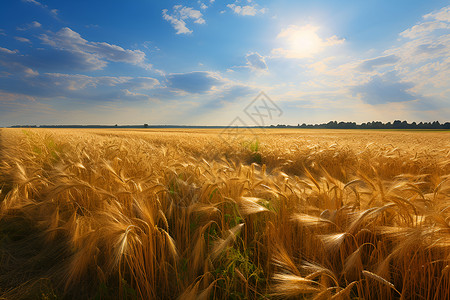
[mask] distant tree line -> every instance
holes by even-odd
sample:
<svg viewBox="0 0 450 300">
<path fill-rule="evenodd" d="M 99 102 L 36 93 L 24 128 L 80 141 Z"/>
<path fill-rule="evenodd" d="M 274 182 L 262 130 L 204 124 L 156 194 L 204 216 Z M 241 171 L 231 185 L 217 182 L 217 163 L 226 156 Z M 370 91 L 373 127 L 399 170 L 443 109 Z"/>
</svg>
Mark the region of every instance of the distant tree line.
<svg viewBox="0 0 450 300">
<path fill-rule="evenodd" d="M 269 127 L 284 128 L 313 128 L 336 129 L 450 129 L 450 121 L 440 125 L 439 121 L 429 122 L 421 122 L 417 123 L 415 122 L 409 123 L 406 121 L 395 120 L 393 123 L 389 122 L 385 123 L 378 121 L 356 124 L 356 122 L 343 122 L 331 121 L 327 123 L 317 124 L 299 124 L 296 126 L 277 124 L 279 125 L 272 125 Z"/>
<path fill-rule="evenodd" d="M 450 122 L 440 124 L 439 121 L 429 122 L 421 122 L 417 123 L 415 122 L 409 123 L 406 121 L 395 120 L 393 123 L 389 122 L 385 123 L 378 121 L 356 124 L 356 122 L 343 122 L 331 121 L 327 123 L 317 124 L 298 124 L 297 126 L 280 124 L 277 125 L 263 126 L 267 128 L 313 128 L 336 129 L 450 129 Z M 227 128 L 230 126 L 198 126 L 186 125 L 188 126 L 180 125 L 151 125 L 147 124 L 139 125 L 106 125 L 42 125 L 38 126 L 34 125 L 15 125 L 10 127 L 15 128 L 34 128 L 38 127 L 43 128 Z M 258 126 L 246 126 L 247 128 L 256 127 L 260 127 Z"/>
</svg>

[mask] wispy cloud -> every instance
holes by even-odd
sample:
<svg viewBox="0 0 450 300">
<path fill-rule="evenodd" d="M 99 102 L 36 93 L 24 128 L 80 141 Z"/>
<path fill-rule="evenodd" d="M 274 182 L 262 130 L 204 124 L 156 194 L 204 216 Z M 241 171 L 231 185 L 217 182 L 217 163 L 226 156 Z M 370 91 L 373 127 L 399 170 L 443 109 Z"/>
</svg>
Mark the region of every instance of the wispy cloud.
<svg viewBox="0 0 450 300">
<path fill-rule="evenodd" d="M 383 56 L 365 60 L 359 66 L 359 70 L 366 72 L 369 72 L 374 70 L 374 68 L 390 65 L 394 64 L 400 60 L 399 56 L 393 55 L 386 55 L 388 56 Z"/>
<path fill-rule="evenodd" d="M 35 114 L 36 112 L 43 113 L 55 112 L 48 104 L 46 105 L 38 102 L 35 97 L 31 96 L 27 96 L 20 94 L 11 93 L 0 91 L 0 116 L 4 119 L 9 119 L 14 122 L 18 121 L 13 119 L 23 115 L 25 113 Z"/>
<path fill-rule="evenodd" d="M 180 5 L 175 5 L 173 8 L 173 12 L 169 14 L 167 9 L 162 9 L 162 15 L 164 19 L 170 23 L 175 29 L 177 34 L 189 34 L 194 32 L 186 26 L 186 21 L 191 20 L 197 24 L 205 24 L 205 21 L 201 12 L 192 8 L 193 7 L 188 7 Z"/>
<path fill-rule="evenodd" d="M 443 7 L 443 8 L 437 11 L 427 14 L 422 17 L 425 19 L 432 19 L 440 21 L 444 21 L 448 23 L 450 23 L 450 6 L 446 6 L 448 7 Z"/>
<path fill-rule="evenodd" d="M 1 53 L 8 54 L 14 54 L 18 52 L 17 50 L 10 50 L 6 48 L 0 47 L 0 55 Z"/>
<path fill-rule="evenodd" d="M 24 2 L 29 3 L 42 7 L 46 7 L 48 6 L 44 5 L 40 2 L 35 0 L 21 0 Z"/>
<path fill-rule="evenodd" d="M 98 102 L 131 101 L 152 100 L 147 92 L 158 87 L 160 82 L 157 79 L 148 77 L 125 77 L 103 76 L 97 77 L 78 74 L 44 73 L 29 77 L 25 77 L 17 75 L 4 78 L 0 82 L 0 90 L 11 94 L 37 97 L 47 99 L 52 99 L 63 98 L 78 102 L 89 102 L 93 101 Z"/>
<path fill-rule="evenodd" d="M 267 12 L 267 8 L 259 8 L 257 4 L 251 5 L 240 6 L 235 4 L 228 4 L 227 7 L 231 9 L 234 13 L 243 16 L 254 16 L 258 14 L 263 14 Z"/>
<path fill-rule="evenodd" d="M 13 72 L 17 75 L 23 77 L 27 77 L 34 76 L 39 73 L 26 65 L 20 60 L 26 57 L 21 55 L 18 50 L 8 50 L 10 49 L 0 47 L 0 64 L 8 69 L 8 70 Z"/>
<path fill-rule="evenodd" d="M 58 10 L 56 9 L 52 9 L 47 6 L 47 5 L 40 2 L 36 0 L 22 0 L 22 2 L 29 3 L 40 7 L 48 11 L 49 13 L 55 17 L 57 17 L 58 13 Z"/>
<path fill-rule="evenodd" d="M 400 45 L 392 48 L 385 51 L 386 54 L 395 55 L 402 59 L 396 64 L 395 68 L 399 70 L 399 75 L 405 80 L 415 83 L 414 91 L 423 95 L 440 99 L 444 99 L 450 97 L 450 5 L 437 11 L 427 14 L 423 16 L 423 21 L 400 33 Z"/>
<path fill-rule="evenodd" d="M 91 71 L 104 69 L 109 63 L 114 62 L 125 63 L 138 66 L 146 69 L 150 69 L 151 65 L 146 62 L 146 57 L 145 53 L 139 50 L 135 50 L 125 49 L 119 46 L 102 42 L 91 42 L 84 39 L 77 33 L 69 28 L 64 28 L 55 33 L 48 32 L 39 37 L 43 44 L 50 47 L 34 48 L 27 50 L 25 54 L 19 53 L 19 51 L 5 48 L 0 48 L 0 64 L 9 70 L 20 75 L 30 76 L 36 74 L 38 70 L 42 72 L 66 72 L 66 70 L 77 71 Z M 18 41 L 30 43 L 29 39 L 22 37 L 15 37 Z"/>
<path fill-rule="evenodd" d="M 27 24 L 26 24 L 20 27 L 15 28 L 20 31 L 24 31 L 32 29 L 41 28 L 42 26 L 39 22 L 35 21 L 32 22 Z"/>
<path fill-rule="evenodd" d="M 443 30 L 448 31 L 450 28 L 450 5 L 437 11 L 424 15 L 423 18 L 425 20 L 400 33 L 400 36 L 405 38 L 414 39 L 426 38 L 428 36 L 432 35 L 434 31 Z"/>
<path fill-rule="evenodd" d="M 16 39 L 18 41 L 26 43 L 30 43 L 32 42 L 28 39 L 23 37 L 16 37 L 18 36 L 14 37 L 14 39 Z"/>
<path fill-rule="evenodd" d="M 441 29 L 450 29 L 450 25 L 449 24 L 445 22 L 435 21 L 431 21 L 427 22 L 423 22 L 408 29 L 400 33 L 401 36 L 404 37 L 412 39 L 425 36 L 430 33 L 436 30 Z"/>
<path fill-rule="evenodd" d="M 205 71 L 194 71 L 194 72 L 170 74 L 166 76 L 168 82 L 168 86 L 175 89 L 190 93 L 203 93 L 211 91 L 214 87 L 222 85 L 226 82 L 218 73 Z"/>
<path fill-rule="evenodd" d="M 91 42 L 84 39 L 76 32 L 67 27 L 65 27 L 55 33 L 44 34 L 40 36 L 42 42 L 58 50 L 68 52 L 67 54 L 82 58 L 94 70 L 103 68 L 107 65 L 107 61 L 128 63 L 145 67 L 151 67 L 147 64 L 145 64 L 145 53 L 140 50 L 135 50 L 125 49 L 119 46 L 103 42 Z"/>
</svg>

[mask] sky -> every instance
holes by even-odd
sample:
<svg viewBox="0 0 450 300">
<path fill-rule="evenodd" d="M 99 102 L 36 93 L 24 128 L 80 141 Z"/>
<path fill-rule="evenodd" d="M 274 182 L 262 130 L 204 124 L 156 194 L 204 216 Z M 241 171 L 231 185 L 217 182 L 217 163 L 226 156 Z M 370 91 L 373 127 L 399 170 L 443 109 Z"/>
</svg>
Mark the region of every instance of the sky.
<svg viewBox="0 0 450 300">
<path fill-rule="evenodd" d="M 307 124 L 324 123 L 332 120 L 357 122 L 405 120 L 410 121 L 450 121 L 450 7 L 448 1 L 382 0 L 303 1 L 299 0 L 264 1 L 260 0 L 209 0 L 187 1 L 157 0 L 111 1 L 2 0 L 0 4 L 0 126 L 24 124 L 47 125 L 76 124 L 92 124 L 233 125 Z"/>
</svg>

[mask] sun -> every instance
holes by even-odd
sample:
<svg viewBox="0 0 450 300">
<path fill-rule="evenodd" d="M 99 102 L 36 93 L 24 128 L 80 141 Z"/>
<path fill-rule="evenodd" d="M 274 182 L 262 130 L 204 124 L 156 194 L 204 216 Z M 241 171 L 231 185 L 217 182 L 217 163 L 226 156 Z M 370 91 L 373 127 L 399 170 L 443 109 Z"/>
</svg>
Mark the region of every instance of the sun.
<svg viewBox="0 0 450 300">
<path fill-rule="evenodd" d="M 298 30 L 294 32 L 289 36 L 287 40 L 289 48 L 293 51 L 300 54 L 307 56 L 317 53 L 321 47 L 322 41 L 316 33 L 314 28 L 308 28 L 302 30 Z"/>
<path fill-rule="evenodd" d="M 317 33 L 320 27 L 312 25 L 308 25 L 300 26 L 292 25 L 287 28 L 281 31 L 277 37 L 277 39 L 280 39 L 284 41 L 283 48 L 274 49 L 274 52 L 277 52 L 282 55 L 289 58 L 304 58 L 311 57 L 315 54 L 319 52 L 325 47 L 327 46 L 327 41 L 324 41 Z"/>
</svg>

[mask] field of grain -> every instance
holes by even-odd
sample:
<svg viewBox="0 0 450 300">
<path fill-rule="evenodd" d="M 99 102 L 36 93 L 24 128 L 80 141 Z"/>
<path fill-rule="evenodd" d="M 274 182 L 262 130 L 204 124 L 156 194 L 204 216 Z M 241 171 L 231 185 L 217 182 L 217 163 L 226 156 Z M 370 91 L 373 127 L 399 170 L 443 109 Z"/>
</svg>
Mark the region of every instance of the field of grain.
<svg viewBox="0 0 450 300">
<path fill-rule="evenodd" d="M 219 129 L 187 130 L 165 129 L 131 130 L 113 129 L 1 129 L 0 135 L 0 298 L 13 299 L 243 299 L 450 299 L 450 132 L 273 129 L 230 132 Z"/>
</svg>

